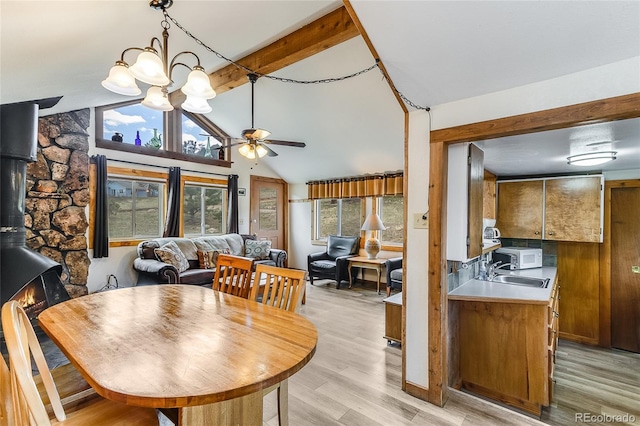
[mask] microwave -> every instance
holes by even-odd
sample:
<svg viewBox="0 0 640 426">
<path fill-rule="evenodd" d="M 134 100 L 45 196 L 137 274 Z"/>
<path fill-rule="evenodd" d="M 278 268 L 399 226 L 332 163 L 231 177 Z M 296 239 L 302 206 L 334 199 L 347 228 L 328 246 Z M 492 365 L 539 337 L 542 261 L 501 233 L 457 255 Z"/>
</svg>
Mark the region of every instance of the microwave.
<svg viewBox="0 0 640 426">
<path fill-rule="evenodd" d="M 493 261 L 502 261 L 501 265 L 510 264 L 506 269 L 514 270 L 527 269 L 542 267 L 542 249 L 538 248 L 510 247 L 503 247 L 496 250 L 493 254 Z"/>
</svg>

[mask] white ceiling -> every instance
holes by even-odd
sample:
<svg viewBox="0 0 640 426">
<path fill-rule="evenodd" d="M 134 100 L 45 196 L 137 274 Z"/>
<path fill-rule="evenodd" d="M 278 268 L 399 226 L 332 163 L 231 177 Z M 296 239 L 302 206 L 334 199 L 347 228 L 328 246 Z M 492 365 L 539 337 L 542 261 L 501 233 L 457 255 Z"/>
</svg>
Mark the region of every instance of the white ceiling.
<svg viewBox="0 0 640 426">
<path fill-rule="evenodd" d="M 352 5 L 398 89 L 416 104 L 432 106 L 568 74 L 640 55 L 640 1 L 627 1 L 383 1 L 352 0 Z M 0 1 L 0 103 L 7 103 L 63 95 L 60 104 L 45 114 L 119 102 L 124 98 L 104 90 L 99 84 L 124 48 L 147 45 L 152 36 L 160 36 L 161 13 L 148 7 L 148 1 L 5 1 Z M 297 85 L 259 79 L 255 87 L 256 104 L 255 125 L 270 130 L 274 139 L 305 141 L 307 148 L 273 147 L 281 155 L 263 160 L 289 183 L 402 169 L 404 128 L 402 112 L 378 69 L 359 77 L 327 85 Z M 204 43 L 231 59 L 239 59 L 342 5 L 342 1 L 198 1 L 176 0 L 169 13 Z M 375 63 L 361 36 L 274 73 L 280 76 L 306 80 L 347 75 Z M 250 125 L 250 86 L 245 85 L 212 99 L 213 112 L 207 116 L 233 137 Z M 172 24 L 169 55 L 188 49 L 198 54 L 207 72 L 222 68 L 226 63 L 194 42 Z M 558 132 L 545 148 L 538 142 L 541 165 L 549 159 L 566 155 L 550 149 L 567 143 L 568 132 Z M 499 155 L 491 153 L 488 142 L 485 155 L 489 165 L 493 156 L 506 161 L 495 161 L 496 172 L 512 163 L 505 160 L 507 151 L 500 143 Z M 620 147 L 640 140 L 638 125 L 630 124 L 621 130 L 630 142 L 617 142 Z M 179 86 L 186 76 L 179 72 L 173 76 Z M 625 162 L 616 160 L 610 166 L 618 167 Z"/>
</svg>

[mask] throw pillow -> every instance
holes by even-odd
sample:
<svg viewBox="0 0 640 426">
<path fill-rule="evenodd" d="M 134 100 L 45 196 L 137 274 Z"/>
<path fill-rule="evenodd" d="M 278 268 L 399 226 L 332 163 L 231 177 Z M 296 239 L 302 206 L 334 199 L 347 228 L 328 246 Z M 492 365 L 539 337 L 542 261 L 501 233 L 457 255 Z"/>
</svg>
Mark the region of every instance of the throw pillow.
<svg viewBox="0 0 640 426">
<path fill-rule="evenodd" d="M 271 245 L 271 241 L 267 240 L 261 241 L 251 240 L 247 239 L 245 242 L 245 256 L 251 258 L 258 260 L 262 260 L 269 259 L 270 255 Z"/>
<path fill-rule="evenodd" d="M 157 257 L 160 261 L 170 264 L 176 268 L 179 273 L 183 272 L 189 268 L 189 263 L 182 251 L 180 249 L 174 241 L 170 241 L 164 245 L 154 250 Z"/>
<path fill-rule="evenodd" d="M 226 249 L 220 250 L 199 250 L 197 251 L 200 269 L 212 269 L 216 267 L 218 255 L 221 253 L 226 254 L 230 254 L 230 250 Z"/>
</svg>

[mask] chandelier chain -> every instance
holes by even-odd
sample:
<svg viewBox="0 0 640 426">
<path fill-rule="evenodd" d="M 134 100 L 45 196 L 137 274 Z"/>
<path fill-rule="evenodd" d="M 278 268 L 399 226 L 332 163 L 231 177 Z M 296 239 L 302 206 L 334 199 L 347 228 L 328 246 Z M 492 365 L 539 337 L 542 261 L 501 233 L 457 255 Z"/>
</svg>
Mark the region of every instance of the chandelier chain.
<svg viewBox="0 0 640 426">
<path fill-rule="evenodd" d="M 379 60 L 376 58 L 376 63 L 369 67 L 345 76 L 330 78 L 326 78 L 314 80 L 302 80 L 280 77 L 261 73 L 251 69 L 227 57 L 210 47 L 184 27 L 163 8 L 165 19 L 168 19 L 188 36 L 201 46 L 219 58 L 247 72 L 276 81 L 299 84 L 316 84 L 331 83 L 345 80 L 359 76 L 379 67 Z M 406 103 L 413 108 L 420 110 L 430 111 L 430 107 L 423 107 L 416 104 L 410 100 L 403 94 L 392 84 L 390 84 L 393 91 L 397 93 L 400 98 Z"/>
</svg>

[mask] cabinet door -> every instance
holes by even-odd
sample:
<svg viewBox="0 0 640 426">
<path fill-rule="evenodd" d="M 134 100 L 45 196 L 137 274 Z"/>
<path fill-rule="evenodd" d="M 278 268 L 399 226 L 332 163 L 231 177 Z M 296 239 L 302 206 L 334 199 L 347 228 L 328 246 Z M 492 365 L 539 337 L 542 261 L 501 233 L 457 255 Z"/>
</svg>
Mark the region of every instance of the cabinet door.
<svg viewBox="0 0 640 426">
<path fill-rule="evenodd" d="M 585 177 L 550 179 L 546 181 L 545 198 L 545 234 L 544 239 L 550 240 L 584 242 L 601 242 L 601 176 Z"/>
<path fill-rule="evenodd" d="M 468 258 L 474 258 L 482 255 L 483 223 L 483 193 L 484 169 L 483 164 L 484 154 L 482 150 L 473 144 L 469 145 L 469 159 L 468 208 L 468 235 L 469 239 Z"/>
<path fill-rule="evenodd" d="M 500 230 L 502 237 L 507 238 L 522 238 L 531 239 L 542 238 L 543 202 L 543 180 L 532 180 L 530 181 L 506 182 L 498 183 L 498 207 L 496 227 Z"/>
</svg>

